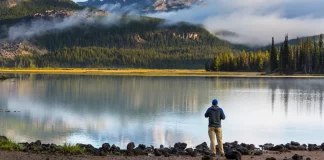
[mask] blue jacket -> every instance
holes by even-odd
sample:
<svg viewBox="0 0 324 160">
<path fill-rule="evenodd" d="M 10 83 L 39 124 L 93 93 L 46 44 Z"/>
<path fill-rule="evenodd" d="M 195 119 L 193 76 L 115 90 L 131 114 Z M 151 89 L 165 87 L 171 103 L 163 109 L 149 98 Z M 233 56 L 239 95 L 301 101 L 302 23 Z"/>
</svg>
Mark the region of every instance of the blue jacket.
<svg viewBox="0 0 324 160">
<path fill-rule="evenodd" d="M 215 105 L 207 109 L 206 114 L 205 112 L 205 117 L 208 118 L 209 118 L 209 127 L 212 127 L 221 128 L 221 120 L 225 120 L 225 115 L 223 110 L 219 107 Z"/>
</svg>

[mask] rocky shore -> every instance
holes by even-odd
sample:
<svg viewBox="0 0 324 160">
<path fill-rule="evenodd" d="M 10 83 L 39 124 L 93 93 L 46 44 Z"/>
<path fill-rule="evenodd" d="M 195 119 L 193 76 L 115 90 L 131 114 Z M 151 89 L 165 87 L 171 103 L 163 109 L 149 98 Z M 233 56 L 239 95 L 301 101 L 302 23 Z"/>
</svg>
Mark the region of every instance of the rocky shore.
<svg viewBox="0 0 324 160">
<path fill-rule="evenodd" d="M 231 159 L 235 160 L 248 159 L 245 157 L 249 157 L 252 159 L 277 160 L 278 155 L 289 155 L 291 152 L 291 157 L 286 157 L 279 160 L 310 160 L 312 159 L 303 155 L 293 154 L 296 152 L 300 153 L 319 152 L 323 153 L 323 159 L 324 157 L 324 142 L 320 145 L 312 144 L 300 144 L 297 142 L 293 142 L 279 145 L 269 144 L 260 145 L 258 149 L 253 144 L 249 144 L 234 142 L 224 144 L 225 156 L 226 157 L 214 156 L 210 150 L 206 142 L 200 144 L 193 148 L 187 148 L 187 143 L 177 143 L 172 147 L 166 147 L 162 145 L 156 149 L 154 146 L 147 146 L 143 144 L 140 144 L 136 146 L 134 142 L 129 143 L 126 149 L 122 149 L 114 144 L 104 143 L 101 147 L 97 148 L 94 147 L 90 144 L 76 144 L 77 149 L 67 145 L 61 146 L 54 144 L 44 144 L 39 140 L 29 143 L 17 143 L 18 147 L 12 151 L 17 151 L 34 154 L 49 155 L 60 155 L 64 156 L 79 155 L 84 155 L 100 157 L 114 156 L 121 157 L 149 157 L 153 158 L 172 157 L 176 157 L 176 159 L 189 159 L 194 157 L 201 159 Z M 0 136 L 0 150 L 11 150 L 2 148 L 1 143 L 6 142 L 13 142 L 4 136 Z"/>
<path fill-rule="evenodd" d="M 8 79 L 7 78 L 7 77 L 3 75 L 0 74 L 0 80 Z"/>
</svg>

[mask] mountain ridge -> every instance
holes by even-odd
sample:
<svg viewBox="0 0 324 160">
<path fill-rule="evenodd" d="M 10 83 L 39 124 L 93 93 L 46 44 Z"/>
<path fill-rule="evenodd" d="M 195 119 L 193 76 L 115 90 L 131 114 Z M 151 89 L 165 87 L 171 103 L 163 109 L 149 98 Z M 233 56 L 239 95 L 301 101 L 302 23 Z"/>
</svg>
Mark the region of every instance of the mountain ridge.
<svg viewBox="0 0 324 160">
<path fill-rule="evenodd" d="M 191 7 L 193 5 L 201 4 L 205 1 L 201 0 L 90 0 L 83 2 L 79 2 L 77 3 L 83 6 L 89 6 L 98 8 L 103 9 L 107 9 L 108 11 L 122 13 L 135 12 L 133 11 L 140 13 L 159 12 L 172 11 Z"/>
</svg>

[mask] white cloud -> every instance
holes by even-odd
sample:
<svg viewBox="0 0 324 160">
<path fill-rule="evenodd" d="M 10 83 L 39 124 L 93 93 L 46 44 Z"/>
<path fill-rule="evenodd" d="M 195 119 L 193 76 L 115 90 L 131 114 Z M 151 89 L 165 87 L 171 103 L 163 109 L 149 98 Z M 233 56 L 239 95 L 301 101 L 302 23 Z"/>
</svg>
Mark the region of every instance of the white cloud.
<svg viewBox="0 0 324 160">
<path fill-rule="evenodd" d="M 314 35 L 319 34 L 324 32 L 324 28 L 320 27 L 324 25 L 324 1 L 320 0 L 250 0 L 207 0 L 206 5 L 192 7 L 192 8 L 175 12 L 163 13 L 148 14 L 148 16 L 163 18 L 167 19 L 172 22 L 177 21 L 186 21 L 194 23 L 200 23 L 204 25 L 206 29 L 213 33 L 220 30 L 226 30 L 234 32 L 240 35 L 239 37 L 220 37 L 230 41 L 236 43 L 254 45 L 263 45 L 271 43 L 271 37 L 275 36 L 276 42 L 283 41 L 285 34 L 289 34 L 290 38 Z"/>
<path fill-rule="evenodd" d="M 74 13 L 74 15 L 60 20 L 58 19 L 46 20 L 40 19 L 32 21 L 28 23 L 21 24 L 17 24 L 9 28 L 8 35 L 8 39 L 10 40 L 23 39 L 27 39 L 36 36 L 48 33 L 53 31 L 60 30 L 68 29 L 77 26 L 82 27 L 79 25 L 84 24 L 82 25 L 98 24 L 108 26 L 115 24 L 119 24 L 121 17 L 120 15 L 110 14 L 104 17 L 98 18 L 94 15 L 93 14 L 92 16 L 90 11 L 89 13 L 87 9 L 84 10 L 79 12 Z M 87 17 L 90 15 L 92 17 Z"/>
</svg>

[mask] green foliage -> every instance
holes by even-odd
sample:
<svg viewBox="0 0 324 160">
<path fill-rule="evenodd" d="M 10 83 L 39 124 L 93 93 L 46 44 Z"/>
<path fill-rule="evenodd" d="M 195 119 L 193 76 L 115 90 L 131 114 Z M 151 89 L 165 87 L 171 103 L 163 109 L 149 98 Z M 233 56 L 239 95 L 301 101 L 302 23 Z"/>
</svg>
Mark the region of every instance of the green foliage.
<svg viewBox="0 0 324 160">
<path fill-rule="evenodd" d="M 66 144 L 66 143 L 62 146 L 57 146 L 57 148 L 59 151 L 60 152 L 64 154 L 72 154 L 74 155 L 81 154 L 85 153 L 85 148 L 83 147 L 78 146 L 80 145 L 76 145 Z"/>
<path fill-rule="evenodd" d="M 211 65 L 211 70 L 214 71 L 263 71 L 267 68 L 269 60 L 269 54 L 266 50 L 266 52 L 260 52 L 262 51 L 256 52 L 247 52 L 243 51 L 235 54 L 231 53 L 227 53 L 221 54 L 215 57 L 213 62 Z"/>
<path fill-rule="evenodd" d="M 20 151 L 24 148 L 22 146 L 18 144 L 13 141 L 9 140 L 10 141 L 0 140 L 0 150 L 15 151 Z"/>
<path fill-rule="evenodd" d="M 71 10 L 79 10 L 84 8 L 71 1 L 72 0 L 36 0 L 20 1 L 16 1 L 17 5 L 12 7 L 8 7 L 7 0 L 0 2 L 0 20 L 9 19 L 15 19 L 31 15 L 38 12 L 43 12 L 47 10 L 60 10 L 64 9 Z"/>
</svg>

